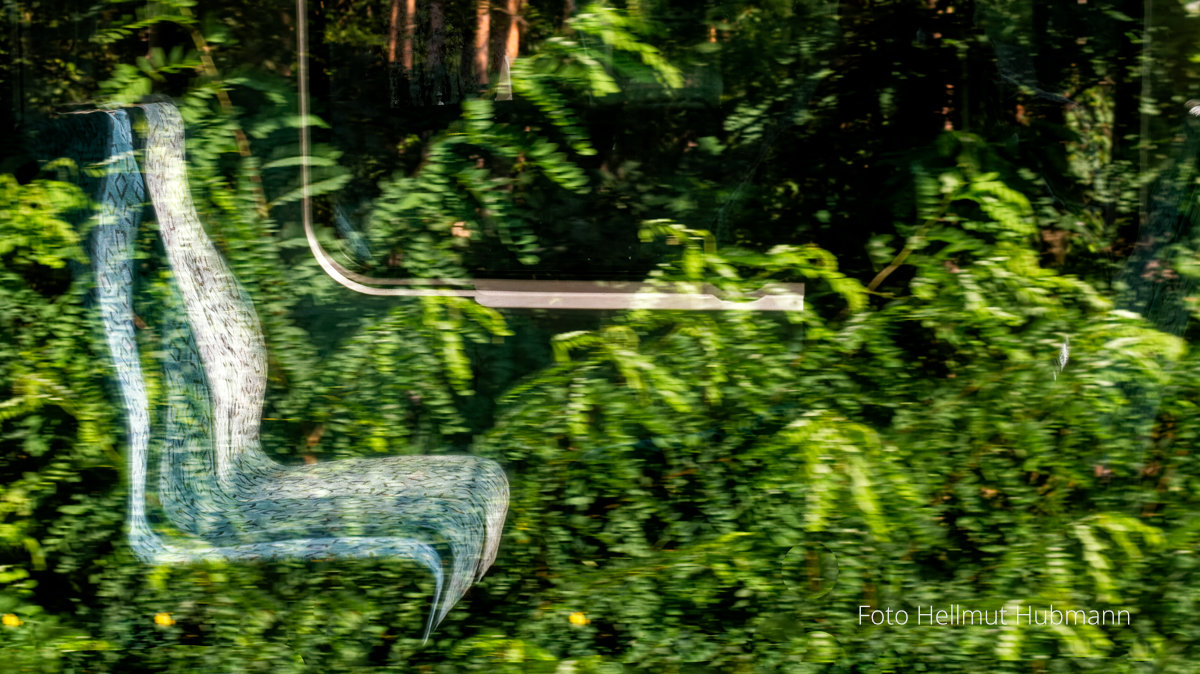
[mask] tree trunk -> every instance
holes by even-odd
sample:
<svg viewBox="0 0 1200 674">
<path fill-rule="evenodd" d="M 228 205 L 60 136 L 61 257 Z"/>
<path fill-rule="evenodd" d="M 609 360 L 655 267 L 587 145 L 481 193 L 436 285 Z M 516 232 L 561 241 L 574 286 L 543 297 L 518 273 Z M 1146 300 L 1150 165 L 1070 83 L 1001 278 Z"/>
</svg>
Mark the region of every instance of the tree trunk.
<svg viewBox="0 0 1200 674">
<path fill-rule="evenodd" d="M 390 67 L 397 62 L 402 26 L 400 12 L 401 4 L 402 0 L 392 0 L 390 12 L 387 57 L 387 61 Z"/>
<path fill-rule="evenodd" d="M 387 53 L 389 80 L 392 107 L 400 106 L 401 99 L 401 89 L 408 88 L 410 101 L 414 88 L 412 78 L 413 55 L 412 51 L 415 31 L 416 0 L 392 0 L 390 8 Z"/>
<path fill-rule="evenodd" d="M 444 93 L 446 76 L 443 60 L 443 54 L 445 42 L 445 15 L 442 0 L 430 0 L 430 32 L 426 47 L 426 60 L 425 67 L 429 89 L 428 98 L 432 104 L 442 105 L 447 101 Z"/>
<path fill-rule="evenodd" d="M 473 71 L 476 83 L 481 88 L 487 85 L 489 78 L 489 64 L 490 17 L 491 9 L 489 0 L 478 0 L 476 7 L 476 27 L 474 45 Z"/>
<path fill-rule="evenodd" d="M 508 63 L 511 65 L 517 57 L 519 49 L 519 17 L 522 4 L 522 0 L 507 0 L 507 8 L 508 20 L 505 55 Z"/>
<path fill-rule="evenodd" d="M 512 100 L 510 69 L 519 52 L 519 16 L 522 0 L 506 0 L 507 27 L 504 45 L 503 61 L 501 65 L 501 78 L 497 100 Z"/>
<path fill-rule="evenodd" d="M 406 73 L 411 71 L 413 63 L 413 41 L 415 34 L 415 22 L 416 0 L 392 0 L 390 13 L 387 62 L 392 66 L 399 60 Z M 401 7 L 403 3 L 404 13 L 401 17 Z"/>
<path fill-rule="evenodd" d="M 413 46 L 416 28 L 416 0 L 406 0 L 405 13 L 405 23 L 404 38 L 402 54 L 402 60 L 403 66 L 406 72 L 411 73 L 413 66 Z"/>
</svg>

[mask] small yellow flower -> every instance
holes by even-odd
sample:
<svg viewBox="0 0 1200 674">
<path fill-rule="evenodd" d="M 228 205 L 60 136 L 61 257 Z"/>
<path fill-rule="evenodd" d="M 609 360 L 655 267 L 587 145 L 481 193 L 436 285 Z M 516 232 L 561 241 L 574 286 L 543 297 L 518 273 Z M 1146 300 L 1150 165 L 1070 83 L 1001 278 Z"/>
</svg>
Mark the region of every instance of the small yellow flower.
<svg viewBox="0 0 1200 674">
<path fill-rule="evenodd" d="M 157 613 L 154 617 L 154 621 L 157 625 L 165 627 L 174 625 L 176 623 L 169 613 Z"/>
<path fill-rule="evenodd" d="M 590 621 L 584 612 L 574 612 L 569 615 L 569 621 L 572 625 L 581 626 L 590 624 Z"/>
<path fill-rule="evenodd" d="M 17 627 L 23 624 L 23 622 L 17 615 L 9 613 L 10 614 L 4 614 L 0 620 L 5 627 Z"/>
</svg>

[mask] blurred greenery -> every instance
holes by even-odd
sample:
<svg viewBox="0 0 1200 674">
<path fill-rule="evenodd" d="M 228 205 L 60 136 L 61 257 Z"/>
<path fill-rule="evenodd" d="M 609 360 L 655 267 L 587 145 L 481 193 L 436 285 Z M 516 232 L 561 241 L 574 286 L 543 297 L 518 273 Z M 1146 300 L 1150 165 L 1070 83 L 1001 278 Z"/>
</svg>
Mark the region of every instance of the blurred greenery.
<svg viewBox="0 0 1200 674">
<path fill-rule="evenodd" d="M 1200 84 L 1200 15 L 1180 0 L 1057 3 L 1028 0 L 854 1 L 645 0 L 592 4 L 530 0 L 521 11 L 521 57 L 510 71 L 514 101 L 495 100 L 496 86 L 433 106 L 424 94 L 397 103 L 385 58 L 390 1 L 336 0 L 311 6 L 313 119 L 298 118 L 292 4 L 230 1 L 218 10 L 186 0 L 3 0 L 0 125 L 15 140 L 0 161 L 0 615 L 0 647 L 7 671 L 353 671 L 370 668 L 420 672 L 1193 671 L 1200 657 L 1197 462 L 1200 359 L 1195 350 L 1195 163 L 1200 137 L 1185 103 Z M 424 645 L 420 639 L 432 583 L 416 565 L 384 560 L 145 567 L 125 545 L 124 425 L 91 297 L 85 244 L 89 205 L 71 177 L 90 168 L 37 160 L 56 113 L 84 104 L 129 105 L 149 94 L 172 96 L 187 122 L 189 175 L 200 218 L 255 302 L 271 356 L 263 446 L 285 463 L 401 453 L 471 453 L 500 461 L 512 485 L 511 507 L 497 563 Z M 313 261 L 299 225 L 299 164 L 312 166 L 317 221 L 343 216 L 362 236 L 324 234 L 326 247 L 374 276 L 640 279 L 708 283 L 735 297 L 772 280 L 807 284 L 804 313 L 493 311 L 461 298 L 381 299 L 349 294 Z M 1020 605 L 1129 610 L 1130 626 L 860 626 L 859 609 L 953 604 L 989 610 Z M 161 339 L 168 272 L 152 221 L 142 226 L 136 311 L 147 360 Z M 434 5 L 462 70 L 477 2 L 421 0 L 413 72 L 429 66 Z M 298 129 L 313 127 L 313 157 L 299 157 Z M 493 2 L 493 38 L 507 15 Z"/>
</svg>

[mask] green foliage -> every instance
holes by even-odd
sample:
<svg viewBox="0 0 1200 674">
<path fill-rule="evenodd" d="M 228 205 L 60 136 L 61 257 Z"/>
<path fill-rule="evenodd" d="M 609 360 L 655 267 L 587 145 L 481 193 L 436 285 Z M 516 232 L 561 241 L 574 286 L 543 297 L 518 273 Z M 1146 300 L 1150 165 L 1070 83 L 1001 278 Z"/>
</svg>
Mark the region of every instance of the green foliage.
<svg viewBox="0 0 1200 674">
<path fill-rule="evenodd" d="M 81 236 L 69 223 L 58 216 L 66 210 L 85 207 L 87 199 L 71 184 L 40 181 L 22 186 L 10 175 L 0 175 L 0 257 L 6 257 L 15 268 L 20 269 L 34 264 L 54 268 L 63 268 L 66 259 L 83 258 L 79 244 Z M 7 281 L 19 283 L 20 277 L 9 273 Z"/>
<path fill-rule="evenodd" d="M 1189 341 L 1115 305 L 1109 283 L 1113 242 L 1139 209 L 1131 157 L 1108 128 L 1134 98 L 1097 87 L 1064 115 L 1062 142 L 1034 144 L 1055 130 L 992 117 L 966 131 L 903 123 L 922 96 L 913 74 L 887 62 L 931 50 L 845 6 L 842 20 L 821 3 L 711 3 L 691 13 L 652 2 L 590 7 L 512 66 L 515 111 L 485 98 L 467 99 L 447 123 L 374 157 L 369 227 L 373 273 L 463 279 L 478 245 L 531 266 L 552 252 L 544 220 L 582 211 L 602 242 L 626 234 L 652 253 L 647 282 L 687 289 L 710 283 L 729 299 L 746 298 L 769 282 L 805 283 L 804 313 L 629 311 L 570 318 L 493 311 L 462 298 L 382 299 L 350 296 L 317 267 L 297 226 L 298 166 L 310 166 L 318 215 L 365 171 L 316 117 L 298 119 L 292 84 L 239 52 L 261 27 L 194 18 L 186 1 L 140 7 L 108 1 L 111 24 L 90 34 L 93 44 L 138 46 L 94 88 L 111 104 L 130 104 L 148 93 L 173 93 L 187 123 L 189 177 L 200 218 L 255 302 L 272 359 L 263 444 L 283 461 L 466 451 L 501 461 L 513 487 L 500 559 L 426 645 L 419 640 L 432 583 L 413 565 L 390 561 L 140 566 L 125 545 L 124 427 L 88 294 L 84 230 L 71 226 L 88 199 L 68 183 L 0 177 L 0 611 L 23 622 L 0 629 L 0 648 L 16 671 L 578 671 L 980 671 L 1096 669 L 1190 671 L 1200 636 L 1195 620 L 1200 360 Z M 858 625 L 859 606 L 905 608 L 952 603 L 990 609 L 1021 605 L 1129 609 L 1133 626 L 902 628 Z M 618 130 L 581 104 L 616 105 L 621 87 L 648 82 L 674 92 L 696 59 L 716 64 L 728 82 L 720 110 L 660 109 Z M 152 358 L 165 332 L 170 277 L 150 221 L 138 241 L 139 285 L 135 306 L 152 400 L 162 395 Z M 1044 233 L 1060 226 L 1084 243 L 1048 262 Z M 329 44 L 376 36 L 350 20 L 329 24 Z M 886 68 L 866 98 L 849 82 L 879 62 Z M 296 133 L 305 124 L 319 136 L 310 157 L 300 157 Z M 876 3 L 884 18 L 906 18 L 909 4 Z M 836 560 L 836 582 L 814 563 L 818 552 Z M 163 44 L 147 49 L 136 36 L 158 26 Z M 684 27 L 655 23 L 668 10 L 684 14 Z M 966 36 L 959 43 L 968 53 L 991 46 Z M 949 78 L 960 66 L 956 55 L 936 74 Z M 805 167 L 768 160 L 803 155 Z M 1197 275 L 1181 253 L 1180 276 Z M 1095 47 L 1122 55 L 1120 40 Z"/>
<path fill-rule="evenodd" d="M 118 20 L 108 27 L 93 34 L 90 40 L 101 45 L 109 45 L 132 36 L 142 30 L 160 23 L 168 22 L 188 26 L 195 24 L 190 8 L 198 4 L 193 0 L 167 0 L 133 8 L 134 14 L 125 13 L 133 3 L 129 0 L 107 0 L 104 4 L 109 8 L 119 8 L 123 12 Z M 145 59 L 141 59 L 138 66 L 149 65 Z"/>
<path fill-rule="evenodd" d="M 599 97 L 621 94 L 620 78 L 628 81 L 649 75 L 666 87 L 677 88 L 683 84 L 679 69 L 667 62 L 656 48 L 638 38 L 635 32 L 639 25 L 624 13 L 600 3 L 594 3 L 570 20 L 569 25 L 578 34 L 573 40 L 559 35 L 545 40 L 534 54 L 513 64 L 511 74 L 513 91 L 530 100 L 566 138 L 575 152 L 585 156 L 595 154 L 568 103 L 566 92 Z"/>
</svg>

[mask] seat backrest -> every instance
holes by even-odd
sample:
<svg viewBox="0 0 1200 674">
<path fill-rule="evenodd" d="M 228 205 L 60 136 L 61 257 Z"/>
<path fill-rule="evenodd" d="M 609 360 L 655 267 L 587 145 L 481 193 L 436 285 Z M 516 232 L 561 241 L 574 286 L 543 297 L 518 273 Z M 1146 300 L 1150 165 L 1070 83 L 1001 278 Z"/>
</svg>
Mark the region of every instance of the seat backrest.
<svg viewBox="0 0 1200 674">
<path fill-rule="evenodd" d="M 262 331 L 250 299 L 205 232 L 197 217 L 186 176 L 184 123 L 178 110 L 169 103 L 144 104 L 147 133 L 144 164 L 147 187 L 157 215 L 160 233 L 178 286 L 204 369 L 212 404 L 212 438 L 217 482 L 220 489 L 236 490 L 237 482 L 275 467 L 259 448 L 259 430 L 266 387 L 267 357 Z"/>
<path fill-rule="evenodd" d="M 105 341 L 119 381 L 129 430 L 130 542 L 139 558 L 154 563 L 215 559 L 244 560 L 278 558 L 392 557 L 411 560 L 430 570 L 436 585 L 425 636 L 493 562 L 507 508 L 508 488 L 503 469 L 489 460 L 457 456 L 393 457 L 393 461 L 360 460 L 287 468 L 269 459 L 259 447 L 259 426 L 266 385 L 266 346 L 253 306 L 200 224 L 186 178 L 183 119 L 169 102 L 143 105 L 147 129 L 143 175 L 136 160 L 128 110 L 75 115 L 61 125 L 58 136 L 81 138 L 79 143 L 47 150 L 99 170 L 75 173 L 86 191 L 97 196 L 99 222 L 92 230 L 91 251 Z M 153 202 L 173 289 L 157 300 L 167 305 L 153 326 L 164 365 L 161 416 L 153 419 L 139 352 L 133 301 L 134 243 L 147 197 Z M 160 538 L 147 511 L 148 455 L 161 450 L 158 498 L 167 531 L 192 535 Z M 449 561 L 434 546 L 451 551 Z"/>
<path fill-rule="evenodd" d="M 129 539 L 135 553 L 144 559 L 151 557 L 163 546 L 148 524 L 146 510 L 146 472 L 150 439 L 150 411 L 145 380 L 141 367 L 133 317 L 134 245 L 146 192 L 134 158 L 128 112 L 119 110 L 67 115 L 42 128 L 38 134 L 38 148 L 45 159 L 67 158 L 71 165 L 58 164 L 59 177 L 76 183 L 97 206 L 72 218 L 81 229 L 93 216 L 95 220 L 89 234 L 89 251 L 96 281 L 93 299 L 101 318 L 105 344 L 116 374 L 126 423 L 130 487 Z"/>
</svg>

